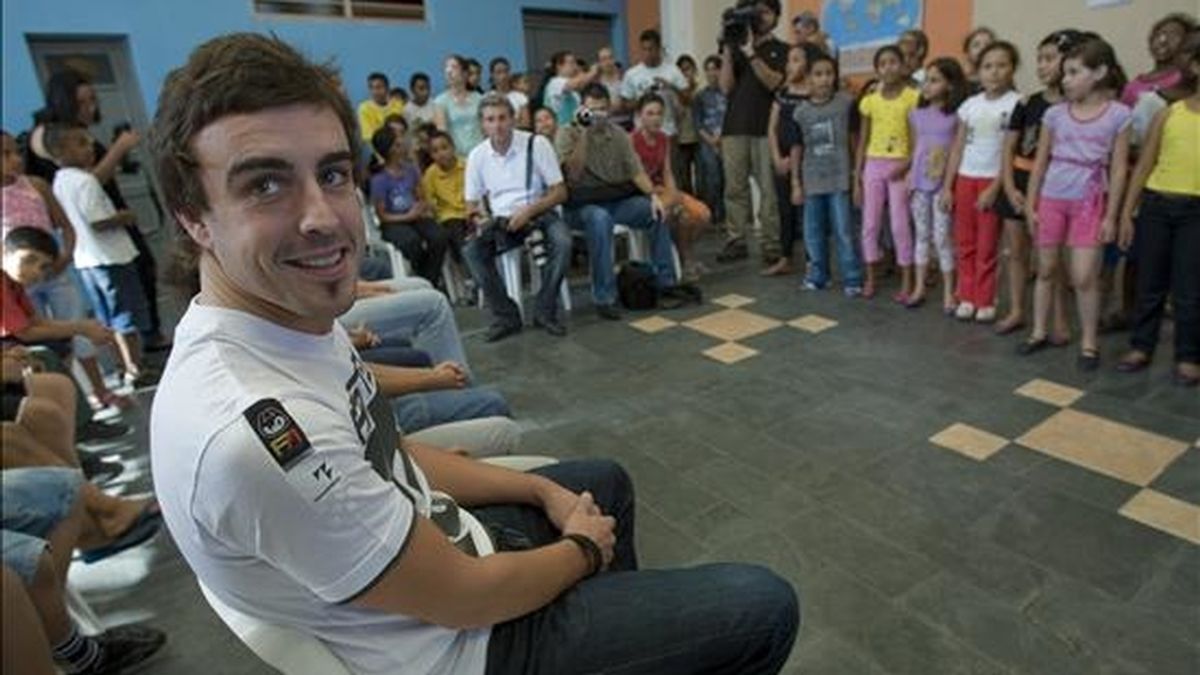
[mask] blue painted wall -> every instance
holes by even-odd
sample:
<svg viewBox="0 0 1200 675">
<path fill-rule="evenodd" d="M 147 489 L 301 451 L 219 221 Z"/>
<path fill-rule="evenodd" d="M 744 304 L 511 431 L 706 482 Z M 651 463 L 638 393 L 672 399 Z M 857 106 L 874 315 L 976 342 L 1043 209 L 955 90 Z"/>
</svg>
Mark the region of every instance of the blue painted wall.
<svg viewBox="0 0 1200 675">
<path fill-rule="evenodd" d="M 432 76 L 435 92 L 442 88 L 441 63 L 447 53 L 462 52 L 484 62 L 497 54 L 508 57 L 516 70 L 526 70 L 521 9 L 563 10 L 612 15 L 615 19 L 613 41 L 618 54 L 626 53 L 624 0 L 427 0 L 427 17 L 424 22 L 356 21 L 255 16 L 252 0 L 3 0 L 3 126 L 14 131 L 29 127 L 31 112 L 41 107 L 43 99 L 26 40 L 27 34 L 65 36 L 127 36 L 136 77 L 146 101 L 147 115 L 152 117 L 162 80 L 168 71 L 182 64 L 191 49 L 204 40 L 227 32 L 244 31 L 272 32 L 302 49 L 309 56 L 323 60 L 333 56 L 341 68 L 349 94 L 354 102 L 366 97 L 365 77 L 370 71 L 383 70 L 395 83 L 407 88 L 409 74 L 420 69 Z"/>
</svg>

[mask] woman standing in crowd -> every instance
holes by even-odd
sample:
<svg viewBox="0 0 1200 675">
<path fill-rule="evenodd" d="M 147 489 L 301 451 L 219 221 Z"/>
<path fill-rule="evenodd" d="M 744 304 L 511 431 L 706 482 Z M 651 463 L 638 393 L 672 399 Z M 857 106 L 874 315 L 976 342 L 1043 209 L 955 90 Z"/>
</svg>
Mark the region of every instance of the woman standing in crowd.
<svg viewBox="0 0 1200 675">
<path fill-rule="evenodd" d="M 1127 171 L 1131 110 L 1115 99 L 1125 84 L 1125 76 L 1110 45 L 1099 38 L 1088 38 L 1070 48 L 1064 57 L 1062 87 L 1066 99 L 1045 112 L 1035 163 L 1026 196 L 1027 216 L 1039 250 L 1039 271 L 1034 297 L 1034 324 L 1031 336 L 1017 350 L 1023 355 L 1033 354 L 1048 345 L 1046 324 L 1062 246 L 1070 250 L 1070 278 L 1075 291 L 1080 322 L 1081 348 L 1078 363 L 1081 370 L 1092 371 L 1099 366 L 1098 328 L 1100 309 L 1099 279 L 1104 244 L 1114 242 Z"/>
<path fill-rule="evenodd" d="M 991 28 L 981 26 L 974 29 L 967 35 L 963 42 L 963 52 L 966 58 L 966 70 L 971 96 L 978 93 L 983 89 L 980 80 L 980 59 L 985 48 L 997 40 L 995 32 Z"/>
<path fill-rule="evenodd" d="M 477 92 L 470 90 L 467 79 L 467 60 L 458 55 L 452 55 L 446 58 L 444 72 L 448 89 L 435 98 L 435 124 L 439 130 L 449 133 L 454 140 L 454 144 L 459 155 L 463 157 L 483 140 L 478 112 L 481 95 Z"/>
</svg>

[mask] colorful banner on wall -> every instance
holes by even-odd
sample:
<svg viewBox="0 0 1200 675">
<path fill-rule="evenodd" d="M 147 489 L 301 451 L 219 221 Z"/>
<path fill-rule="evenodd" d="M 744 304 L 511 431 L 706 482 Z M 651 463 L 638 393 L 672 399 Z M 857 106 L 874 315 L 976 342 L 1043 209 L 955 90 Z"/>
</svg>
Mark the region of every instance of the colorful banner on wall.
<svg viewBox="0 0 1200 675">
<path fill-rule="evenodd" d="M 821 18 L 822 28 L 830 37 L 837 52 L 840 69 L 843 74 L 857 74 L 873 72 L 873 56 L 876 49 L 885 44 L 894 43 L 904 31 L 922 25 L 923 0 L 825 0 Z"/>
</svg>

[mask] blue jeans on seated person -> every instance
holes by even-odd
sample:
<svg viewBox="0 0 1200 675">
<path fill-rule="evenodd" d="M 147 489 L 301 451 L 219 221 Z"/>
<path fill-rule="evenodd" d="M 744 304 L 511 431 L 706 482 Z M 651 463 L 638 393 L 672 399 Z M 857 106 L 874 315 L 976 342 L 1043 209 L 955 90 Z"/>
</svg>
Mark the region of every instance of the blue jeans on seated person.
<svg viewBox="0 0 1200 675">
<path fill-rule="evenodd" d="M 685 569 L 639 571 L 634 546 L 634 493 L 628 474 L 615 462 L 599 460 L 565 461 L 533 471 L 577 493 L 590 491 L 601 511 L 616 518 L 616 544 L 610 569 L 573 587 L 539 610 L 493 627 L 488 649 L 487 675 L 515 675 L 519 673 L 602 673 L 626 675 L 637 673 L 737 673 L 741 675 L 776 674 L 789 656 L 799 625 L 799 603 L 791 585 L 763 567 L 738 564 L 706 565 Z M 491 533 L 499 551 L 519 550 L 552 544 L 561 534 L 540 509 L 528 506 L 502 505 L 470 510 Z"/>
<path fill-rule="evenodd" d="M 352 327 L 362 324 L 377 334 L 387 343 L 392 340 L 402 340 L 427 353 L 436 362 L 450 360 L 469 368 L 458 331 L 453 311 L 444 294 L 437 291 L 424 279 L 410 277 L 401 279 L 392 279 L 387 282 L 396 292 L 357 300 L 351 308 L 338 319 L 343 326 Z"/>
<path fill-rule="evenodd" d="M 521 325 L 520 308 L 508 295 L 497 268 L 497 258 L 504 254 L 498 250 L 495 239 L 486 235 L 466 240 L 463 249 L 463 254 L 473 278 L 480 288 L 496 322 L 507 325 Z M 535 302 L 535 318 L 558 321 L 558 299 L 561 285 L 569 265 L 572 244 L 569 229 L 556 212 L 546 212 L 540 219 L 545 232 L 547 248 L 547 259 L 541 270 L 541 286 Z"/>
<path fill-rule="evenodd" d="M 816 195 L 806 195 L 804 206 L 804 240 L 809 263 L 806 281 L 820 288 L 826 288 L 831 282 L 828 242 L 831 233 L 835 239 L 839 266 L 845 288 L 861 289 L 863 285 L 863 270 L 852 226 L 850 196 L 846 191 Z"/>
<path fill-rule="evenodd" d="M 381 338 L 377 346 L 360 350 L 359 354 L 364 362 L 411 368 L 431 368 L 434 364 L 432 357 L 426 352 L 412 346 L 411 342 L 405 339 L 393 337 Z"/>
<path fill-rule="evenodd" d="M 488 387 L 473 387 L 469 388 L 414 393 L 394 398 L 391 402 L 398 426 L 406 433 L 413 433 L 443 424 L 490 417 L 511 417 L 511 411 L 506 401 L 500 393 Z"/>
<path fill-rule="evenodd" d="M 593 302 L 597 305 L 613 305 L 617 299 L 617 288 L 613 256 L 614 226 L 620 224 L 636 230 L 649 230 L 651 242 L 651 265 L 655 272 L 659 288 L 667 288 L 675 283 L 671 236 L 667 225 L 653 216 L 650 198 L 644 195 L 636 195 L 612 201 L 584 205 L 569 209 L 566 214 L 568 222 L 573 228 L 582 230 L 586 237 L 591 270 Z"/>
<path fill-rule="evenodd" d="M 39 559 L 48 546 L 46 539 L 59 523 L 66 519 L 79 498 L 79 489 L 84 480 L 81 472 L 72 468 L 56 467 L 13 468 L 0 472 L 0 544 L 4 564 L 11 568 L 28 584 L 32 583 L 36 573 Z"/>
</svg>

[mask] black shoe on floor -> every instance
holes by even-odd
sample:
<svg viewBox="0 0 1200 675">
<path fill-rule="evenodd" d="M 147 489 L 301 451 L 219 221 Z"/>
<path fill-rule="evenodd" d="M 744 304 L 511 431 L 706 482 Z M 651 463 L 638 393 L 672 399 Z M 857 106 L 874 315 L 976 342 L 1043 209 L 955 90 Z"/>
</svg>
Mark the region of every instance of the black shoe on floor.
<svg viewBox="0 0 1200 675">
<path fill-rule="evenodd" d="M 1100 365 L 1100 356 L 1098 351 L 1094 350 L 1083 350 L 1077 358 L 1077 365 L 1079 369 L 1084 372 L 1092 372 L 1097 370 Z"/>
<path fill-rule="evenodd" d="M 567 330 L 566 326 L 556 319 L 544 318 L 535 318 L 533 323 L 535 327 L 541 328 L 551 335 L 557 337 L 562 337 L 567 334 Z"/>
<path fill-rule="evenodd" d="M 127 372 L 124 378 L 125 383 L 131 386 L 134 390 L 156 386 L 161 378 L 162 373 L 157 369 L 147 366 L 143 366 L 135 376 L 130 376 Z"/>
<path fill-rule="evenodd" d="M 87 452 L 79 452 L 80 467 L 87 479 L 102 485 L 112 481 L 123 473 L 124 467 L 121 463 L 102 460 L 95 454 Z"/>
<path fill-rule="evenodd" d="M 82 672 L 86 675 L 115 675 L 134 665 L 144 662 L 161 649 L 167 640 L 166 634 L 156 629 L 137 624 L 130 624 L 111 628 L 95 638 L 100 645 L 102 655 L 94 667 Z"/>
<path fill-rule="evenodd" d="M 748 248 L 745 242 L 740 240 L 735 240 L 727 243 L 722 250 L 716 257 L 717 261 L 723 263 L 735 262 L 741 260 L 747 259 L 749 256 Z"/>
<path fill-rule="evenodd" d="M 102 422 L 90 419 L 77 433 L 77 442 L 83 443 L 112 440 L 126 435 L 131 430 L 128 425 L 118 422 Z"/>
<path fill-rule="evenodd" d="M 1018 344 L 1016 348 L 1016 354 L 1023 356 L 1028 356 L 1041 351 L 1049 347 L 1050 343 L 1048 339 L 1044 337 L 1042 338 L 1032 338 Z"/>
<path fill-rule="evenodd" d="M 484 338 L 486 342 L 491 343 L 499 341 L 505 338 L 518 333 L 522 330 L 522 326 L 518 323 L 496 323 L 489 328 Z"/>
<path fill-rule="evenodd" d="M 621 320 L 622 316 L 619 310 L 613 305 L 597 305 L 595 308 L 597 315 L 601 318 L 606 320 L 617 321 Z"/>
</svg>

